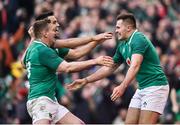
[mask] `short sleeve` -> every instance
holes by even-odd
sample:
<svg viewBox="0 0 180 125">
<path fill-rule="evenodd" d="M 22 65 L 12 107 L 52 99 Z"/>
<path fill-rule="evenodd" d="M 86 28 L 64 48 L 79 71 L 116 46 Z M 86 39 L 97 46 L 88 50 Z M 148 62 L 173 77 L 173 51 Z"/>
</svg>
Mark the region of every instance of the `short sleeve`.
<svg viewBox="0 0 180 125">
<path fill-rule="evenodd" d="M 68 48 L 62 48 L 58 49 L 58 55 L 62 58 L 63 58 L 68 54 L 69 50 Z"/>
<path fill-rule="evenodd" d="M 114 63 L 119 64 L 123 63 L 124 59 L 122 55 L 119 50 L 120 48 L 120 46 L 118 46 L 118 49 L 117 47 L 116 52 L 113 57 Z"/>
<path fill-rule="evenodd" d="M 59 57 L 55 51 L 56 50 L 54 50 L 50 48 L 47 47 L 45 48 L 42 49 L 42 47 L 39 51 L 39 60 L 42 65 L 44 65 L 49 68 L 55 71 L 56 71 L 59 65 L 59 64 L 63 62 L 63 59 Z"/>
<path fill-rule="evenodd" d="M 147 40 L 143 34 L 138 34 L 134 36 L 134 39 L 132 39 L 131 47 L 132 51 L 132 54 L 139 54 L 144 55 L 144 54 L 147 49 L 149 45 L 149 41 L 147 41 Z"/>
</svg>

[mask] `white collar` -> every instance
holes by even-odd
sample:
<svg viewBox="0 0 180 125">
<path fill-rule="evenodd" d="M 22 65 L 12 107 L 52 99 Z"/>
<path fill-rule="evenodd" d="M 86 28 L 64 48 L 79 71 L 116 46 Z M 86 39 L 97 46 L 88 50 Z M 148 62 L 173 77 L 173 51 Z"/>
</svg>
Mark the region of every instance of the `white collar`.
<svg viewBox="0 0 180 125">
<path fill-rule="evenodd" d="M 139 31 L 136 29 L 132 34 L 130 37 L 128 44 L 130 45 L 132 39 L 135 33 Z"/>
<path fill-rule="evenodd" d="M 47 47 L 49 47 L 47 45 L 40 41 L 34 40 L 33 42 L 41 44 Z"/>
</svg>

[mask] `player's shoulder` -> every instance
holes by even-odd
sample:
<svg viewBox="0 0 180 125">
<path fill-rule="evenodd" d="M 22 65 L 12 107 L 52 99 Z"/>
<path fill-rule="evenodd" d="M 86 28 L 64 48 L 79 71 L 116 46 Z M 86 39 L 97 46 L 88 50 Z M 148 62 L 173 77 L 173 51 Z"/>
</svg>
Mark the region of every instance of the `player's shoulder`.
<svg viewBox="0 0 180 125">
<path fill-rule="evenodd" d="M 47 55 L 51 54 L 54 54 L 55 52 L 55 50 L 49 47 L 45 46 L 39 46 L 37 49 L 39 54 L 42 55 L 49 54 Z"/>
<path fill-rule="evenodd" d="M 144 33 L 140 32 L 136 32 L 133 38 L 132 39 L 132 44 L 135 43 L 139 44 L 144 43 L 148 43 L 149 40 Z"/>
<path fill-rule="evenodd" d="M 134 34 L 134 39 L 144 39 L 145 35 L 145 34 L 139 31 Z"/>
</svg>

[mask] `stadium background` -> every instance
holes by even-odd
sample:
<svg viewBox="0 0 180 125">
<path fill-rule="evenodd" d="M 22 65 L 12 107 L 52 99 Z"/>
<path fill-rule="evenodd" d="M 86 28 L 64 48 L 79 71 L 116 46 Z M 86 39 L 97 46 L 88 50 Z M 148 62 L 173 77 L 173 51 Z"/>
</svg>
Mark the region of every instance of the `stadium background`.
<svg viewBox="0 0 180 125">
<path fill-rule="evenodd" d="M 17 124 L 26 123 L 31 123 L 31 120 L 28 115 L 26 109 L 26 103 L 28 80 L 27 82 L 26 73 L 23 69 L 19 61 L 30 40 L 27 31 L 34 20 L 34 17 L 46 10 L 53 10 L 56 17 L 61 25 L 61 33 L 60 35 L 62 39 L 77 37 L 88 36 L 107 31 L 114 31 L 117 14 L 123 11 L 126 11 L 134 13 L 137 19 L 138 29 L 146 34 L 152 41 L 156 48 L 161 60 L 161 64 L 169 80 L 171 88 L 177 95 L 177 100 L 178 104 L 173 105 L 170 96 L 164 112 L 158 123 L 176 123 L 180 122 L 180 111 L 176 111 L 176 106 L 180 104 L 180 21 L 180 0 L 58 0 L 1 0 L 0 3 L 0 123 L 13 123 Z M 59 86 L 58 100 L 86 123 L 123 123 L 129 102 L 137 86 L 136 81 L 134 81 L 128 88 L 123 96 L 115 102 L 110 101 L 110 95 L 114 86 L 115 86 L 123 80 L 127 69 L 127 65 L 122 65 L 116 73 L 107 78 L 90 85 L 86 86 L 82 89 L 73 93 L 67 91 Z M 116 39 L 114 36 L 114 38 L 105 42 L 92 51 L 90 54 L 80 59 L 81 60 L 85 60 L 96 57 L 100 55 L 113 55 L 117 44 Z M 80 78 L 96 71 L 99 67 L 96 66 L 79 73 L 67 74 L 60 74 L 59 79 L 63 85 L 72 81 L 75 79 Z"/>
</svg>

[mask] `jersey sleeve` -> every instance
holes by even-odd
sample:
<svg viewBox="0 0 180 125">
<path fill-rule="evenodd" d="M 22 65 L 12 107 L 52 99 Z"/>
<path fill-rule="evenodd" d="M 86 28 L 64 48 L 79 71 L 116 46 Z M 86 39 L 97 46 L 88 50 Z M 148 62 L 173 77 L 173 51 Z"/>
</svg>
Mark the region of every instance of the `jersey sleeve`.
<svg viewBox="0 0 180 125">
<path fill-rule="evenodd" d="M 118 45 L 118 49 L 117 47 L 116 52 L 113 57 L 114 63 L 119 64 L 123 63 L 124 61 L 124 59 L 122 55 L 119 51 L 120 47 Z"/>
<path fill-rule="evenodd" d="M 63 62 L 63 59 L 59 57 L 55 51 L 56 50 L 54 50 L 50 48 L 42 48 L 44 49 L 40 49 L 39 52 L 39 60 L 42 65 L 44 65 L 49 68 L 55 71 L 56 71 L 57 67 L 58 69 L 59 64 Z"/>
<path fill-rule="evenodd" d="M 147 49 L 149 45 L 149 44 L 146 38 L 144 38 L 146 37 L 141 34 L 136 34 L 138 35 L 134 36 L 136 38 L 133 39 L 131 44 L 132 54 L 139 54 L 144 55 L 144 54 Z"/>
<path fill-rule="evenodd" d="M 62 58 L 63 58 L 68 54 L 69 50 L 68 48 L 62 48 L 58 49 L 58 55 Z"/>
</svg>

